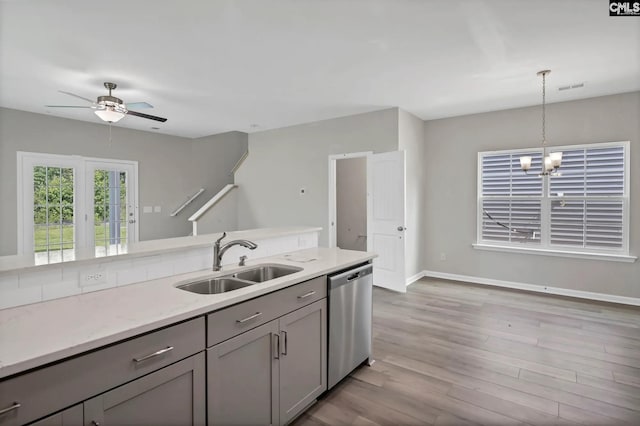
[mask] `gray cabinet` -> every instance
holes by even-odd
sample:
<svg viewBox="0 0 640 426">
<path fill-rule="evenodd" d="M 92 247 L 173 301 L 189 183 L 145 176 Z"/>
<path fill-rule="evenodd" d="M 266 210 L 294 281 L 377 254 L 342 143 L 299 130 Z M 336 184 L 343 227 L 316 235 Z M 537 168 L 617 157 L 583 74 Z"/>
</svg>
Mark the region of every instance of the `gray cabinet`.
<svg viewBox="0 0 640 426">
<path fill-rule="evenodd" d="M 131 425 L 204 425 L 206 421 L 205 406 L 206 402 L 205 363 L 204 352 L 195 355 L 88 400 L 84 404 L 84 422 L 85 426 Z"/>
<path fill-rule="evenodd" d="M 278 321 L 274 320 L 217 345 L 207 350 L 208 417 L 210 425 L 277 425 L 279 412 L 278 395 Z"/>
<path fill-rule="evenodd" d="M 47 417 L 29 425 L 31 426 L 79 426 L 83 424 L 83 404 L 78 404 L 74 406 L 53 415 Z"/>
<path fill-rule="evenodd" d="M 286 315 L 279 319 L 281 342 L 281 352 L 279 369 L 280 383 L 280 424 L 286 424 L 309 405 L 323 392 L 327 389 L 327 339 L 326 298 Z"/>
<path fill-rule="evenodd" d="M 209 425 L 269 425 L 286 424 L 316 399 L 326 388 L 326 299 L 322 299 L 230 339 L 207 350 L 208 419 Z"/>
<path fill-rule="evenodd" d="M 17 407 L 0 415 L 0 426 L 14 426 L 26 424 L 72 406 L 104 392 L 165 367 L 205 349 L 205 319 L 200 317 L 161 329 L 54 364 L 0 382 L 0 411 L 9 407 Z"/>
</svg>

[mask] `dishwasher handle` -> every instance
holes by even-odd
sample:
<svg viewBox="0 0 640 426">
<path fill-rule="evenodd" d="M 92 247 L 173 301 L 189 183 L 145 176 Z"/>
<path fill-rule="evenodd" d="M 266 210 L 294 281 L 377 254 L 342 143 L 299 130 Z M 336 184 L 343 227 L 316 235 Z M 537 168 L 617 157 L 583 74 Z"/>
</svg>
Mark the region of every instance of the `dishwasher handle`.
<svg viewBox="0 0 640 426">
<path fill-rule="evenodd" d="M 329 289 L 334 289 L 341 286 L 353 281 L 359 279 L 369 276 L 373 273 L 373 266 L 370 264 L 365 264 L 350 270 L 344 271 L 335 275 L 328 277 L 329 285 Z"/>
</svg>

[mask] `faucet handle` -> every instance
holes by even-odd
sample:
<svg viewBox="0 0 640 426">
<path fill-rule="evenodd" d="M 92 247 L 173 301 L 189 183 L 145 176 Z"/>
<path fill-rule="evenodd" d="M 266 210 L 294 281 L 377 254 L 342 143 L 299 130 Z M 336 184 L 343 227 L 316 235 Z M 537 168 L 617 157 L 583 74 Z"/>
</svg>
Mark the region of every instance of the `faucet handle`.
<svg viewBox="0 0 640 426">
<path fill-rule="evenodd" d="M 216 240 L 216 244 L 218 244 L 225 238 L 227 234 L 226 235 L 226 231 L 225 231 L 220 238 Z"/>
<path fill-rule="evenodd" d="M 245 255 L 241 256 L 240 257 L 238 266 L 245 266 L 245 262 L 247 258 L 247 256 Z"/>
</svg>

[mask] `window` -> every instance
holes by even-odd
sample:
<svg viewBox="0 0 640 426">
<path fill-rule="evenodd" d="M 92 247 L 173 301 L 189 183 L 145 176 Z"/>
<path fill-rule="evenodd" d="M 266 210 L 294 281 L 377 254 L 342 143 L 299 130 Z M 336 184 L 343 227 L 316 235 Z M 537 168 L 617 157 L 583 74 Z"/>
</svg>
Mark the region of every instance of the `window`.
<svg viewBox="0 0 640 426">
<path fill-rule="evenodd" d="M 539 177 L 543 153 L 541 149 L 483 152 L 478 154 L 478 243 L 483 246 L 510 247 L 559 252 L 573 252 L 628 255 L 628 225 L 629 217 L 628 160 L 629 142 L 617 142 L 576 146 L 553 147 L 552 151 L 563 151 L 562 165 L 557 174 L 546 177 Z M 521 171 L 519 159 L 523 155 L 532 156 L 532 166 L 528 173 Z"/>
<path fill-rule="evenodd" d="M 95 159 L 71 156 L 18 152 L 18 254 L 33 255 L 36 265 L 68 261 L 80 258 L 105 256 L 127 252 L 128 242 L 137 241 L 137 183 L 137 163 L 128 161 Z"/>
</svg>

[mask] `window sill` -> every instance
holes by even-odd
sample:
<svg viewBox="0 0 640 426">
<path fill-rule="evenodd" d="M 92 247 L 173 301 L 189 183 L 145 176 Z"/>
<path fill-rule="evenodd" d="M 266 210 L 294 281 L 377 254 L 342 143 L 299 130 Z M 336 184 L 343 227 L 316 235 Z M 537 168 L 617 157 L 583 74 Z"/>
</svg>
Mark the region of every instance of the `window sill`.
<svg viewBox="0 0 640 426">
<path fill-rule="evenodd" d="M 595 260 L 599 260 L 619 262 L 632 263 L 638 260 L 636 256 L 617 254 L 593 253 L 575 251 L 563 250 L 542 249 L 526 247 L 520 247 L 493 245 L 478 243 L 471 244 L 474 249 L 492 251 L 503 252 L 522 253 L 549 256 L 565 257 L 574 258 Z"/>
</svg>

